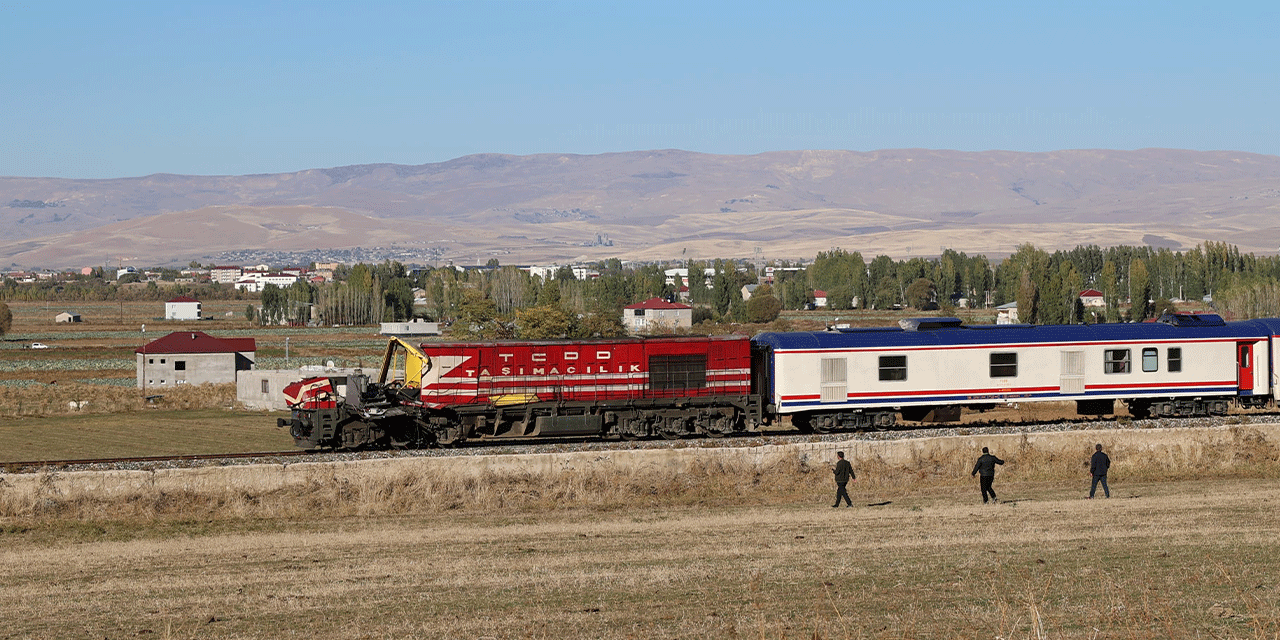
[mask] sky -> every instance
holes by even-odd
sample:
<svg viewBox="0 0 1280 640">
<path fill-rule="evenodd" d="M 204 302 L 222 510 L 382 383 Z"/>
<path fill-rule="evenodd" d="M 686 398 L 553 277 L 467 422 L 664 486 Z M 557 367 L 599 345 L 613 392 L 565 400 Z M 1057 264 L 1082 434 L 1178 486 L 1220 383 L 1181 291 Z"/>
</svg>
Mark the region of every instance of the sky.
<svg viewBox="0 0 1280 640">
<path fill-rule="evenodd" d="M 1280 153 L 1280 2 L 926 2 L 898 1 L 792 2 L 602 1 L 238 2 L 0 0 L 0 176 L 110 178 L 155 174 L 244 175 L 372 163 L 425 164 L 473 154 L 606 153 L 665 148 L 728 155 L 804 149 L 877 150 L 907 148 L 1034 151 L 1163 148 Z"/>
</svg>

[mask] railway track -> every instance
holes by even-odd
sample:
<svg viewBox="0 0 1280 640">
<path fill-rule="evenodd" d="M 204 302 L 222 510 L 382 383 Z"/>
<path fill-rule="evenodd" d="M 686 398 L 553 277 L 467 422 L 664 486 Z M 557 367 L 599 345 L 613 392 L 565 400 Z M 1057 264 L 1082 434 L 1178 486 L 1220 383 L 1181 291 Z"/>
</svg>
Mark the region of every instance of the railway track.
<svg viewBox="0 0 1280 640">
<path fill-rule="evenodd" d="M 153 464 L 160 465 L 187 462 L 199 463 L 226 460 L 240 460 L 248 458 L 289 458 L 310 455 L 310 451 L 290 451 L 208 454 L 192 454 L 168 456 L 113 457 L 108 458 L 20 461 L 0 463 L 0 468 L 9 473 L 22 473 L 48 469 L 63 470 L 75 468 L 88 468 L 100 466 L 141 465 Z"/>
<path fill-rule="evenodd" d="M 1220 417 L 1146 419 L 1084 418 L 1010 421 L 1003 419 L 918 427 L 903 425 L 888 430 L 801 434 L 788 430 L 736 435 L 724 438 L 701 438 L 676 440 L 606 441 L 594 438 L 566 438 L 512 441 L 490 440 L 469 442 L 449 448 L 350 451 L 312 450 L 210 454 L 0 462 L 0 473 L 35 473 L 51 471 L 109 470 L 113 469 L 150 470 L 164 468 L 186 468 L 223 464 L 248 464 L 296 461 L 303 462 L 329 462 L 401 457 L 438 457 L 480 455 L 505 455 L 521 453 L 557 453 L 587 450 L 613 450 L 703 447 L 734 447 L 821 441 L 888 440 L 941 436 L 1110 429 L 1149 429 L 1275 423 L 1280 413 L 1273 410 L 1236 414 Z"/>
</svg>

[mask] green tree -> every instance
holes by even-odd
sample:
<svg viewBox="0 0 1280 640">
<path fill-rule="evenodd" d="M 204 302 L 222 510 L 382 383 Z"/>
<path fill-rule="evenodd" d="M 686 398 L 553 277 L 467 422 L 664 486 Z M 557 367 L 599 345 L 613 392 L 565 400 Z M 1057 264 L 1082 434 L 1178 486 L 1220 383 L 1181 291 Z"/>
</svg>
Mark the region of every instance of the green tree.
<svg viewBox="0 0 1280 640">
<path fill-rule="evenodd" d="M 1111 322 L 1118 321 L 1119 293 L 1118 272 L 1114 262 L 1107 259 L 1103 264 L 1096 284 L 1103 294 L 1105 306 L 1105 320 Z"/>
<path fill-rule="evenodd" d="M 466 289 L 463 294 L 463 300 L 459 307 L 459 317 L 452 327 L 452 333 L 468 338 L 485 339 L 514 337 L 512 329 L 499 318 L 496 305 L 492 299 L 474 289 Z"/>
<path fill-rule="evenodd" d="M 1027 266 L 1022 270 L 1021 281 L 1016 300 L 1018 311 L 1019 323 L 1036 324 L 1039 318 L 1039 289 L 1032 276 L 1031 267 Z"/>
<path fill-rule="evenodd" d="M 252 303 L 246 306 L 244 313 L 244 316 L 247 321 L 251 323 L 255 321 L 257 315 L 255 306 Z"/>
<path fill-rule="evenodd" d="M 285 317 L 286 301 L 285 295 L 277 285 L 269 283 L 264 285 L 261 292 L 262 310 L 259 318 L 262 324 L 277 324 Z"/>
<path fill-rule="evenodd" d="M 620 313 L 600 311 L 589 313 L 582 317 L 578 323 L 578 328 L 574 338 L 613 338 L 627 335 L 626 329 L 622 322 Z"/>
<path fill-rule="evenodd" d="M 555 280 L 551 280 L 544 283 L 538 292 L 537 301 L 537 305 L 542 307 L 551 306 L 559 306 L 561 299 L 560 283 Z"/>
<path fill-rule="evenodd" d="M 772 289 L 768 284 L 758 287 L 746 304 L 746 316 L 748 322 L 761 324 L 771 322 L 777 318 L 780 313 L 782 306 L 781 302 L 773 294 Z"/>
<path fill-rule="evenodd" d="M 410 281 L 405 277 L 391 279 L 383 293 L 385 309 L 384 318 L 388 321 L 394 322 L 408 320 L 413 317 L 414 309 L 414 296 Z"/>
<path fill-rule="evenodd" d="M 1151 311 L 1150 307 L 1151 289 L 1149 277 L 1145 261 L 1134 257 L 1130 264 L 1129 276 L 1130 286 L 1130 319 L 1135 322 L 1139 322 L 1149 317 Z"/>
<path fill-rule="evenodd" d="M 908 305 L 917 309 L 922 309 L 930 302 L 932 302 L 935 295 L 935 290 L 933 282 L 925 278 L 916 278 L 906 289 L 905 294 Z"/>
<path fill-rule="evenodd" d="M 1158 318 L 1165 314 L 1176 312 L 1176 306 L 1168 297 L 1160 296 L 1155 299 L 1151 305 L 1151 317 Z"/>
<path fill-rule="evenodd" d="M 555 306 L 540 306 L 516 310 L 516 328 L 518 337 L 525 339 L 549 339 L 564 338 L 573 334 L 576 329 L 576 318 L 562 308 Z"/>
<path fill-rule="evenodd" d="M 833 310 L 845 310 L 853 308 L 853 299 L 855 296 L 853 286 L 848 283 L 843 283 L 832 287 L 826 291 L 827 304 L 827 308 Z"/>
<path fill-rule="evenodd" d="M 6 302 L 0 302 L 0 336 L 7 334 L 10 330 L 12 326 L 12 312 Z"/>
</svg>

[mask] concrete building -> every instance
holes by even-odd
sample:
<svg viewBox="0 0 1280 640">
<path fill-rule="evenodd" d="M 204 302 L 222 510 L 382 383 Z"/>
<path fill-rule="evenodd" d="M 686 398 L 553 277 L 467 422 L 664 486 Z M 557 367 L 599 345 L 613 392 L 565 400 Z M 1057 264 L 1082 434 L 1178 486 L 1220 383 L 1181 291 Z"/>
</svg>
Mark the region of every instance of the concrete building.
<svg viewBox="0 0 1280 640">
<path fill-rule="evenodd" d="M 633 332 L 650 331 L 663 331 L 681 328 L 690 328 L 692 324 L 692 307 L 687 305 L 669 302 L 661 298 L 655 297 L 640 303 L 626 306 L 623 310 L 622 322 L 627 329 Z"/>
<path fill-rule="evenodd" d="M 1019 324 L 1019 319 L 1017 302 L 1015 301 L 996 307 L 997 313 L 996 320 L 996 324 Z"/>
<path fill-rule="evenodd" d="M 235 383 L 239 372 L 252 370 L 256 356 L 256 341 L 252 338 L 217 338 L 199 331 L 180 331 L 172 333 L 136 349 L 136 382 L 139 389 L 171 387 L 186 384 L 212 384 Z"/>
<path fill-rule="evenodd" d="M 235 288 L 253 293 L 260 292 L 269 283 L 281 288 L 287 288 L 299 280 L 298 276 L 280 273 L 246 272 L 234 284 Z"/>
<path fill-rule="evenodd" d="M 333 379 L 335 391 L 340 395 L 346 396 L 347 390 L 347 381 L 349 376 L 362 373 L 361 369 L 330 367 L 313 365 L 300 367 L 296 369 L 274 370 L 253 370 L 241 372 L 237 379 L 237 400 L 244 408 L 252 410 L 283 411 L 288 409 L 283 393 L 285 387 L 297 381 L 315 377 L 328 377 Z M 369 373 L 376 375 L 376 370 Z"/>
<path fill-rule="evenodd" d="M 665 280 L 666 285 L 683 286 L 688 286 L 689 282 L 689 273 L 687 268 L 674 268 L 664 270 Z M 705 285 L 708 289 L 712 288 L 714 279 L 716 272 L 714 268 L 706 267 L 703 272 Z"/>
<path fill-rule="evenodd" d="M 242 276 L 242 268 L 237 265 L 212 266 L 209 271 L 210 278 L 212 282 L 224 284 L 234 284 Z"/>
<path fill-rule="evenodd" d="M 178 296 L 165 302 L 165 320 L 201 320 L 201 302 L 187 296 Z"/>
<path fill-rule="evenodd" d="M 1102 292 L 1093 289 L 1089 289 L 1079 293 L 1079 298 L 1084 307 L 1105 307 L 1105 298 Z"/>
<path fill-rule="evenodd" d="M 80 314 L 72 312 L 63 312 L 55 315 L 55 323 L 78 323 L 82 322 Z"/>
<path fill-rule="evenodd" d="M 440 326 L 438 322 L 427 322 L 420 319 L 416 319 L 411 322 L 394 322 L 380 323 L 380 335 L 401 337 L 430 336 L 441 335 Z"/>
</svg>

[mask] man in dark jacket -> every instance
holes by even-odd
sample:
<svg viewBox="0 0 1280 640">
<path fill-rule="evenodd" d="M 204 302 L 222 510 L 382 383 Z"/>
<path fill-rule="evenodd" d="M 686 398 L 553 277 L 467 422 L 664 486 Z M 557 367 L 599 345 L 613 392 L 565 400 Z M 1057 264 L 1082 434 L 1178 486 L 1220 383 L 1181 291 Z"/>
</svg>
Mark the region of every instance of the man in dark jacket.
<svg viewBox="0 0 1280 640">
<path fill-rule="evenodd" d="M 983 447 L 982 451 L 983 455 L 978 459 L 970 476 L 980 475 L 980 485 L 984 504 L 988 503 L 988 494 L 992 503 L 997 503 L 996 496 L 992 486 L 996 465 L 1003 465 L 1004 461 L 989 453 L 988 447 Z"/>
<path fill-rule="evenodd" d="M 837 452 L 838 461 L 833 469 L 835 480 L 837 487 L 836 502 L 833 506 L 833 508 L 839 507 L 842 497 L 846 504 L 847 508 L 852 506 L 852 502 L 847 491 L 847 483 L 852 479 L 856 478 L 850 462 L 845 459 L 843 452 Z"/>
<path fill-rule="evenodd" d="M 1110 464 L 1110 460 L 1108 455 L 1102 451 L 1103 445 L 1098 443 L 1095 448 L 1095 453 L 1092 455 L 1090 465 L 1090 472 L 1092 476 L 1092 482 L 1090 492 L 1088 498 L 1092 499 L 1095 494 L 1097 486 L 1101 482 L 1106 498 L 1110 497 L 1109 488 L 1107 482 L 1107 476 Z"/>
</svg>

